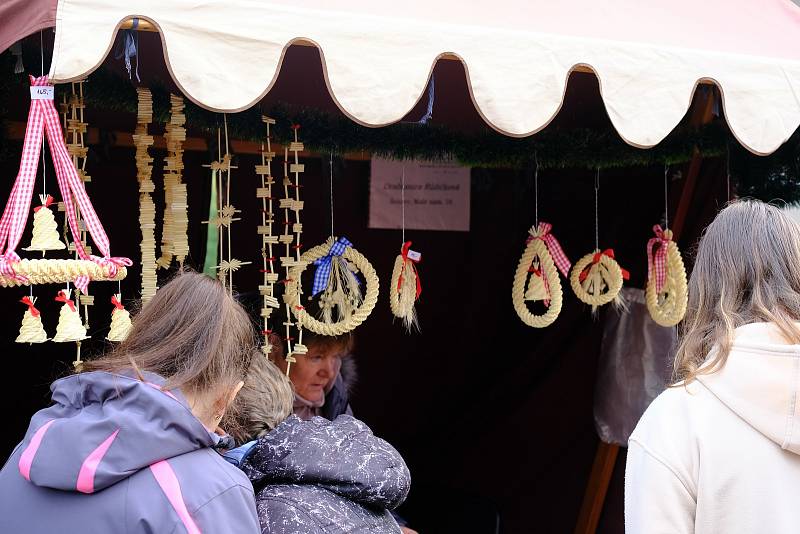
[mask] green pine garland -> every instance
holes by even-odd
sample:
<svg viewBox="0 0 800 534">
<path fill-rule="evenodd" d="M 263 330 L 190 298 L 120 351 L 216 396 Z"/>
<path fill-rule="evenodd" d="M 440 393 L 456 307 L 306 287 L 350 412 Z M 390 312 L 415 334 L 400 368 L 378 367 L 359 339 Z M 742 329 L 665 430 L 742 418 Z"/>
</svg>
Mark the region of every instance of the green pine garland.
<svg viewBox="0 0 800 534">
<path fill-rule="evenodd" d="M 772 156 L 760 157 L 749 154 L 732 136 L 722 120 L 698 129 L 680 125 L 655 148 L 639 149 L 626 144 L 613 128 L 564 130 L 552 127 L 526 138 L 511 138 L 488 129 L 479 133 L 462 133 L 437 124 L 400 123 L 380 128 L 371 128 L 358 125 L 340 113 L 331 113 L 314 109 L 277 105 L 266 108 L 256 107 L 228 116 L 229 134 L 234 139 L 261 141 L 263 137 L 262 113 L 275 118 L 279 125 L 302 124 L 304 144 L 312 151 L 339 154 L 359 152 L 395 159 L 452 159 L 471 167 L 524 169 L 530 167 L 535 155 L 541 168 L 565 168 L 600 169 L 681 164 L 689 161 L 695 152 L 706 158 L 725 156 L 730 149 L 731 167 L 740 192 L 767 199 L 779 197 L 788 200 L 800 199 L 797 185 L 800 174 L 800 133 L 796 134 Z M 113 112 L 136 113 L 137 100 L 134 84 L 101 67 L 91 75 L 86 98 L 88 107 Z M 190 130 L 214 136 L 222 121 L 221 114 L 208 111 L 188 101 L 185 112 Z M 8 52 L 0 56 L 0 104 L 15 84 L 27 84 L 25 76 L 12 74 L 12 61 Z M 165 123 L 169 116 L 169 93 L 164 87 L 154 86 L 152 90 L 155 122 Z M 288 142 L 292 131 L 287 127 L 274 129 L 277 142 Z M 7 148 L 0 128 L 0 154 Z M 747 176 L 738 176 L 740 169 Z"/>
</svg>

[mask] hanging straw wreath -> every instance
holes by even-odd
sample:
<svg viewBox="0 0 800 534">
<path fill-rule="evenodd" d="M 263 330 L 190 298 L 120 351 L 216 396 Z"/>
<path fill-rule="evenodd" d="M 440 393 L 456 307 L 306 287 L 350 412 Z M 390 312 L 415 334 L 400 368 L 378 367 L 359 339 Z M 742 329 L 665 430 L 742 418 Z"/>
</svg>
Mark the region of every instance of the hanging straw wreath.
<svg viewBox="0 0 800 534">
<path fill-rule="evenodd" d="M 551 233 L 552 224 L 542 222 L 528 230 L 530 235 L 516 271 L 512 288 L 512 300 L 515 310 L 522 321 L 530 327 L 543 328 L 553 323 L 560 313 L 563 299 L 563 293 L 558 273 L 558 269 L 567 278 L 571 266 L 559 243 Z M 532 314 L 525 301 L 543 301 L 548 310 L 542 315 Z M 526 281 L 528 286 L 527 292 L 525 289 Z"/>
<path fill-rule="evenodd" d="M 592 313 L 596 312 L 598 307 L 614 301 L 615 305 L 624 306 L 620 293 L 624 281 L 629 278 L 628 272 L 621 268 L 614 258 L 614 253 L 612 249 L 607 249 L 602 252 L 598 250 L 583 257 L 576 263 L 570 277 L 571 286 L 577 297 L 583 302 L 592 306 Z"/>
<path fill-rule="evenodd" d="M 352 247 L 351 243 L 345 238 L 330 238 L 326 243 L 310 249 L 301 256 L 299 265 L 292 267 L 289 272 L 284 298 L 298 321 L 302 326 L 320 335 L 337 336 L 351 331 L 361 324 L 369 316 L 376 304 L 379 291 L 379 281 L 376 271 L 365 257 Z M 314 318 L 300 303 L 301 285 L 301 276 L 310 262 L 316 266 L 312 296 L 320 295 L 321 319 Z M 360 283 L 356 276 L 358 272 L 362 274 L 366 282 L 365 292 L 362 296 Z M 337 316 L 334 321 L 334 309 Z"/>
<path fill-rule="evenodd" d="M 420 254 L 409 249 L 412 241 L 408 241 L 401 247 L 401 252 L 396 258 L 392 274 L 389 297 L 391 310 L 394 316 L 401 319 L 405 327 L 409 332 L 413 329 L 420 330 L 415 309 L 415 304 L 421 294 L 421 282 L 415 265 L 422 259 Z"/>
<path fill-rule="evenodd" d="M 646 302 L 649 313 L 656 323 L 665 327 L 672 327 L 679 323 L 685 316 L 688 298 L 687 277 L 682 257 L 676 243 L 672 239 L 672 231 L 668 229 L 663 230 L 659 224 L 653 227 L 656 236 L 649 240 L 647 245 L 648 267 L 648 280 L 646 290 Z M 659 249 L 653 251 L 657 244 Z"/>
</svg>

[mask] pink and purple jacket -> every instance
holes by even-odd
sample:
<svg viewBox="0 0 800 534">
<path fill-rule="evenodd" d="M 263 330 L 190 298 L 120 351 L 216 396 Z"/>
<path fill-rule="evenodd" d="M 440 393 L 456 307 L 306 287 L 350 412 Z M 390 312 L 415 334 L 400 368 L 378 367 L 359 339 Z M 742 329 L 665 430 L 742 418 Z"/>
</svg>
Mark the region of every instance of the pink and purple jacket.
<svg viewBox="0 0 800 534">
<path fill-rule="evenodd" d="M 57 381 L 51 386 L 53 405 L 34 414 L 24 440 L 16 448 L 0 472 L 0 532 L 39 533 L 172 533 L 207 534 L 230 533 L 255 534 L 260 532 L 252 485 L 244 474 L 226 461 L 214 450 L 222 438 L 207 430 L 189 409 L 185 399 L 177 389 L 166 393 L 159 388 L 165 380 L 149 373 L 144 381 L 99 371 L 71 376 Z"/>
</svg>

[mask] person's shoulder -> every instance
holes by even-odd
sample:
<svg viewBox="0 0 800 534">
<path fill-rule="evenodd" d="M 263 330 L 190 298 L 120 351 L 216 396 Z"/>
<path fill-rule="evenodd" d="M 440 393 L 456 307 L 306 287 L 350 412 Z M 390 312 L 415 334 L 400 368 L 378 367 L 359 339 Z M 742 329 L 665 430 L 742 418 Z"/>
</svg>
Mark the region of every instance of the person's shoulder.
<svg viewBox="0 0 800 534">
<path fill-rule="evenodd" d="M 694 456 L 704 429 L 708 426 L 704 422 L 708 408 L 708 392 L 702 385 L 695 381 L 688 384 L 680 383 L 668 388 L 654 399 L 641 418 L 629 439 L 629 446 L 638 446 L 653 456 L 665 458 L 686 458 Z"/>
<path fill-rule="evenodd" d="M 220 454 L 209 448 L 202 448 L 167 459 L 163 461 L 178 480 L 185 498 L 192 501 L 197 505 L 201 505 L 230 490 L 237 487 L 253 495 L 252 484 L 246 475 L 239 469 L 225 460 Z M 136 484 L 143 480 L 154 481 L 153 465 L 134 474 L 131 481 Z"/>
</svg>

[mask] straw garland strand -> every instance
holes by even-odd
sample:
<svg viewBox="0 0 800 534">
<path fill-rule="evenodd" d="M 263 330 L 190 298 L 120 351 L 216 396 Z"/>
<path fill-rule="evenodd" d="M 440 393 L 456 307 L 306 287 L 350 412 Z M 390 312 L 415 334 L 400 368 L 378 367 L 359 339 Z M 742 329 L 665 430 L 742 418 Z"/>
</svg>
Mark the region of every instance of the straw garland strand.
<svg viewBox="0 0 800 534">
<path fill-rule="evenodd" d="M 141 298 L 143 303 L 147 302 L 154 296 L 157 289 L 155 230 L 155 205 L 151 194 L 155 191 L 155 185 L 152 180 L 152 167 L 153 159 L 148 150 L 154 141 L 153 136 L 148 134 L 148 127 L 152 120 L 152 96 L 149 89 L 143 88 L 137 88 L 138 105 L 137 114 L 137 126 L 133 137 L 136 153 L 137 179 L 139 183 L 139 223 L 142 236 L 140 245 L 141 255 Z"/>
<path fill-rule="evenodd" d="M 275 265 L 276 261 L 274 248 L 278 243 L 278 237 L 273 234 L 273 228 L 275 217 L 272 186 L 275 182 L 272 174 L 271 163 L 276 154 L 272 150 L 271 144 L 272 138 L 270 126 L 275 124 L 275 119 L 262 115 L 261 119 L 266 127 L 266 146 L 262 141 L 261 150 L 261 164 L 255 167 L 256 174 L 260 176 L 260 186 L 256 191 L 256 197 L 261 200 L 262 213 L 261 224 L 258 228 L 258 233 L 261 237 L 262 243 L 261 249 L 263 281 L 259 288 L 259 292 L 262 297 L 262 307 L 260 313 L 263 322 L 262 329 L 263 340 L 262 349 L 265 356 L 269 357 L 271 352 L 270 336 L 273 332 L 269 320 L 274 310 L 280 307 L 275 291 L 275 285 L 279 277 Z"/>
</svg>

